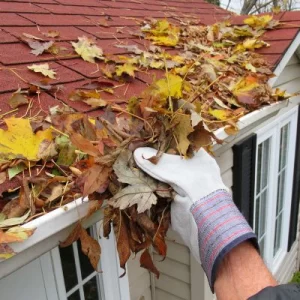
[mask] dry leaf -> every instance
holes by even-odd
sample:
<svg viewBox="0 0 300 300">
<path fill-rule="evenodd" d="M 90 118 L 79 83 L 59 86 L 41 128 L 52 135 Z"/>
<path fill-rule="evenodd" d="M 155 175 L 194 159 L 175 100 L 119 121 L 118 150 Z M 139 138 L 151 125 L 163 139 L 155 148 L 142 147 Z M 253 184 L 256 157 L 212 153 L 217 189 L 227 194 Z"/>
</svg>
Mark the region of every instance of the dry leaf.
<svg viewBox="0 0 300 300">
<path fill-rule="evenodd" d="M 91 264 L 96 271 L 98 271 L 98 266 L 100 259 L 101 252 L 101 248 L 99 242 L 92 238 L 84 228 L 81 228 L 79 237 L 80 235 L 81 248 L 83 253 L 88 256 L 89 259 Z"/>
<path fill-rule="evenodd" d="M 78 37 L 78 42 L 71 42 L 72 46 L 73 46 L 77 54 L 78 54 L 86 61 L 93 63 L 95 63 L 95 59 L 103 59 L 103 53 L 102 49 L 97 46 L 96 46 L 94 41 L 84 36 L 82 37 Z"/>
<path fill-rule="evenodd" d="M 29 102 L 27 96 L 19 92 L 17 92 L 12 95 L 12 96 L 8 101 L 9 104 L 11 108 L 16 108 L 22 105 L 28 104 Z"/>
<path fill-rule="evenodd" d="M 53 70 L 49 68 L 49 64 L 47 63 L 43 64 L 38 65 L 34 64 L 30 66 L 27 66 L 27 68 L 33 71 L 38 73 L 42 73 L 43 75 L 48 77 L 52 79 L 55 79 L 56 77 L 56 72 Z"/>
<path fill-rule="evenodd" d="M 7 244 L 0 244 L 0 259 L 6 259 L 10 258 L 16 254 L 12 248 Z"/>
<path fill-rule="evenodd" d="M 145 249 L 145 250 L 142 254 L 140 258 L 140 266 L 155 274 L 157 279 L 159 279 L 160 272 L 159 274 L 159 272 L 153 263 L 153 261 L 148 249 Z"/>
<path fill-rule="evenodd" d="M 4 120 L 7 126 L 7 130 L 0 129 L 0 141 L 1 139 L 0 148 L 0 158 L 5 159 L 26 158 L 29 160 L 37 160 L 39 159 L 38 155 L 41 142 L 45 140 L 52 141 L 52 129 L 47 129 L 43 131 L 38 131 L 37 133 L 33 133 L 30 123 L 28 119 L 14 118 L 9 118 Z M 18 141 L 17 143 L 14 141 Z"/>
<path fill-rule="evenodd" d="M 27 239 L 34 233 L 35 229 L 31 229 L 20 227 L 13 227 L 4 232 L 1 229 L 0 232 L 0 244 L 4 243 L 21 242 Z"/>
</svg>

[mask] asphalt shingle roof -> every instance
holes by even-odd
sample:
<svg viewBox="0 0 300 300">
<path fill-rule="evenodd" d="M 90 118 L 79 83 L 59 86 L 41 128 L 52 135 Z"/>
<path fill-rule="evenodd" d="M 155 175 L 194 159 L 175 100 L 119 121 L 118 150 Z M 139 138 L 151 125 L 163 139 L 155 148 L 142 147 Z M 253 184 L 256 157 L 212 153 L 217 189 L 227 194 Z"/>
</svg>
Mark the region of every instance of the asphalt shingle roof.
<svg viewBox="0 0 300 300">
<path fill-rule="evenodd" d="M 87 112 L 94 110 L 86 103 L 68 101 L 68 93 L 92 79 L 106 80 L 101 71 L 102 61 L 98 65 L 85 62 L 74 53 L 70 41 L 76 41 L 79 36 L 85 36 L 94 38 L 98 46 L 102 48 L 105 55 L 111 55 L 126 54 L 126 49 L 115 47 L 117 45 L 137 45 L 142 49 L 146 49 L 150 42 L 132 34 L 139 32 L 140 22 L 151 18 L 160 19 L 166 18 L 171 22 L 177 24 L 182 20 L 191 20 L 197 23 L 208 25 L 226 18 L 230 18 L 234 24 L 242 24 L 244 17 L 236 16 L 225 10 L 200 0 L 187 1 L 183 0 L 168 1 L 148 0 L 121 0 L 116 1 L 106 0 L 15 0 L 13 1 L 0 1 L 0 115 L 11 110 L 7 103 L 7 101 L 14 90 L 28 86 L 26 82 L 39 81 L 44 77 L 28 70 L 27 66 L 34 63 L 49 61 L 49 66 L 58 72 L 58 78 L 51 84 L 64 84 L 64 91 L 56 93 L 50 92 L 40 94 L 39 104 L 35 109 L 46 110 L 62 101 L 78 111 Z M 300 25 L 300 12 L 290 12 L 275 15 L 276 19 L 286 22 L 281 29 L 270 31 L 265 34 L 264 39 L 272 46 L 259 50 L 274 67 L 278 63 L 297 33 Z M 60 32 L 60 38 L 54 39 L 58 45 L 67 48 L 66 54 L 57 56 L 50 54 L 45 54 L 38 56 L 31 54 L 28 46 L 21 41 L 22 34 L 26 33 L 45 38 L 42 33 L 50 30 L 56 30 Z M 137 95 L 155 78 L 163 76 L 163 71 L 152 70 L 148 72 L 138 72 L 135 80 L 116 89 L 113 97 L 126 100 L 132 96 Z M 22 115 L 27 108 L 20 108 L 16 115 Z M 178 50 L 168 49 L 173 53 Z M 112 98 L 111 94 L 106 96 Z"/>
</svg>

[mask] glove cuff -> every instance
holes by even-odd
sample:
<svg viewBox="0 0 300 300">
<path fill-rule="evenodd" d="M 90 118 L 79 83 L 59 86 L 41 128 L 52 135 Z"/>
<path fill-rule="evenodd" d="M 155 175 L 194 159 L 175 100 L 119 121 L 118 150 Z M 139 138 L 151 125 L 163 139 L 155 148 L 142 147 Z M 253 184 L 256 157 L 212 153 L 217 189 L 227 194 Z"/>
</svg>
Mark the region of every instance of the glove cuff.
<svg viewBox="0 0 300 300">
<path fill-rule="evenodd" d="M 247 240 L 252 240 L 256 248 L 258 248 L 256 236 L 251 228 L 232 200 L 232 195 L 225 190 L 221 189 L 213 192 L 209 195 L 195 202 L 190 209 L 198 228 L 198 238 L 200 257 L 202 264 L 202 266 L 207 276 L 212 292 L 216 276 L 217 270 L 219 265 L 226 254 L 239 244 Z"/>
</svg>

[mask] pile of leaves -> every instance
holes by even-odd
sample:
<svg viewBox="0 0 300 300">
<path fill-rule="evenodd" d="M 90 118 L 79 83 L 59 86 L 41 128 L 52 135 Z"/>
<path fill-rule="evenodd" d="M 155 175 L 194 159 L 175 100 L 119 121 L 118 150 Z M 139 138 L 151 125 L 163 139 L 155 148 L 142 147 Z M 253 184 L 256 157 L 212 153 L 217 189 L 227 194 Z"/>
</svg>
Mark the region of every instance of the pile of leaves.
<svg viewBox="0 0 300 300">
<path fill-rule="evenodd" d="M 164 258 L 167 252 L 166 234 L 170 224 L 170 207 L 173 197 L 170 187 L 151 178 L 137 167 L 133 159 L 133 151 L 140 146 L 149 146 L 157 149 L 157 155 L 148 159 L 156 165 L 163 153 L 179 154 L 187 159 L 203 146 L 210 153 L 213 141 L 221 143 L 214 135 L 215 130 L 224 126 L 227 134 L 236 134 L 238 130 L 237 122 L 244 114 L 292 96 L 283 91 L 271 89 L 267 82 L 273 75 L 267 63 L 255 50 L 269 45 L 260 39 L 263 33 L 281 25 L 270 16 L 258 16 L 252 16 L 245 20 L 243 26 L 234 26 L 228 21 L 207 26 L 188 24 L 174 25 L 165 20 L 155 21 L 142 24 L 140 37 L 152 42 L 148 50 L 142 50 L 136 45 L 118 45 L 132 54 L 125 56 L 108 56 L 90 39 L 82 36 L 72 43 L 75 53 L 89 63 L 101 60 L 105 66 L 101 69 L 107 81 L 93 81 L 72 92 L 68 97 L 73 101 L 82 101 L 95 108 L 100 108 L 104 111 L 98 118 L 89 118 L 86 114 L 77 113 L 66 107 L 53 107 L 47 117 L 36 116 L 28 118 L 3 118 L 7 128 L 0 129 L 0 181 L 19 179 L 19 185 L 16 190 L 4 193 L 1 202 L 0 225 L 0 256 L 5 259 L 15 254 L 9 246 L 10 242 L 21 241 L 29 237 L 34 231 L 18 226 L 80 197 L 88 197 L 90 205 L 88 216 L 100 209 L 104 210 L 103 236 L 108 238 L 113 227 L 121 265 L 123 269 L 131 254 L 143 251 L 140 259 L 141 265 L 159 276 L 159 272 L 154 265 L 150 253 L 153 249 Z M 150 69 L 162 69 L 164 77 L 154 81 L 138 97 L 134 97 L 125 102 L 103 100 L 103 93 L 113 94 L 117 85 L 133 81 L 138 72 L 146 72 Z M 80 238 L 83 252 L 90 258 L 93 267 L 97 269 L 101 251 L 99 244 L 91 237 L 79 222 L 69 237 L 61 246 L 67 246 Z M 13 94 L 9 102 L 12 108 L 30 104 L 30 94 L 48 92 L 52 88 L 48 81 L 33 84 L 26 90 L 19 90 Z M 65 49 L 58 49 L 54 41 L 42 40 L 26 33 L 23 38 L 35 55 L 41 55 L 45 52 L 58 53 Z M 41 73 L 50 78 L 55 78 L 56 74 L 47 64 L 29 66 L 30 70 Z M 56 37 L 59 33 L 50 33 Z"/>
</svg>

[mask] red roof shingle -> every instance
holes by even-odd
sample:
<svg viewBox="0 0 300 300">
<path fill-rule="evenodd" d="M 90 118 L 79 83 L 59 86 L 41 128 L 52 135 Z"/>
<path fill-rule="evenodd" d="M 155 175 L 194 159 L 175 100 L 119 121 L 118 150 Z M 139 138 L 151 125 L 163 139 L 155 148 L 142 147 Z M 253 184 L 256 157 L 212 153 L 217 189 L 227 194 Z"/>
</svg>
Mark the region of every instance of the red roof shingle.
<svg viewBox="0 0 300 300">
<path fill-rule="evenodd" d="M 44 79 L 39 74 L 31 72 L 26 68 L 30 64 L 49 61 L 50 66 L 59 74 L 58 79 L 51 84 L 64 84 L 65 88 L 63 92 L 48 92 L 45 109 L 49 103 L 53 105 L 58 104 L 62 101 L 79 111 L 94 111 L 94 109 L 84 103 L 69 101 L 67 97 L 68 93 L 92 79 L 107 80 L 103 76 L 101 70 L 103 63 L 93 64 L 85 62 L 74 53 L 70 41 L 75 41 L 81 36 L 93 37 L 106 55 L 126 54 L 127 49 L 115 47 L 118 45 L 137 45 L 141 49 L 146 49 L 149 45 L 149 41 L 140 39 L 131 33 L 138 32 L 141 21 L 153 18 L 160 19 L 167 18 L 170 22 L 177 23 L 181 20 L 192 20 L 207 25 L 230 17 L 235 24 L 241 24 L 244 18 L 233 16 L 230 12 L 208 3 L 203 0 L 169 0 L 165 1 L 153 0 L 146 1 L 140 0 L 84 0 L 22 0 L 0 1 L 0 85 L 1 113 L 10 109 L 5 103 L 10 93 L 21 87 L 26 87 L 25 81 L 29 82 Z M 281 13 L 274 17 L 287 23 L 280 29 L 265 33 L 264 39 L 271 44 L 271 48 L 265 48 L 260 51 L 272 65 L 276 65 L 297 33 L 300 25 L 300 12 Z M 51 30 L 56 30 L 60 32 L 60 36 L 56 40 L 56 44 L 66 48 L 65 54 L 58 56 L 47 54 L 36 56 L 30 53 L 30 48 L 21 41 L 22 33 L 27 33 L 42 38 L 46 37 L 42 34 Z M 138 72 L 135 80 L 116 89 L 114 97 L 120 100 L 139 94 L 153 79 L 162 77 L 164 71 L 158 70 L 152 70 L 148 72 Z M 14 70 L 20 77 L 16 76 L 10 69 Z M 106 95 L 108 99 L 112 99 L 111 95 Z M 171 50 L 172 54 L 178 50 Z"/>
</svg>

